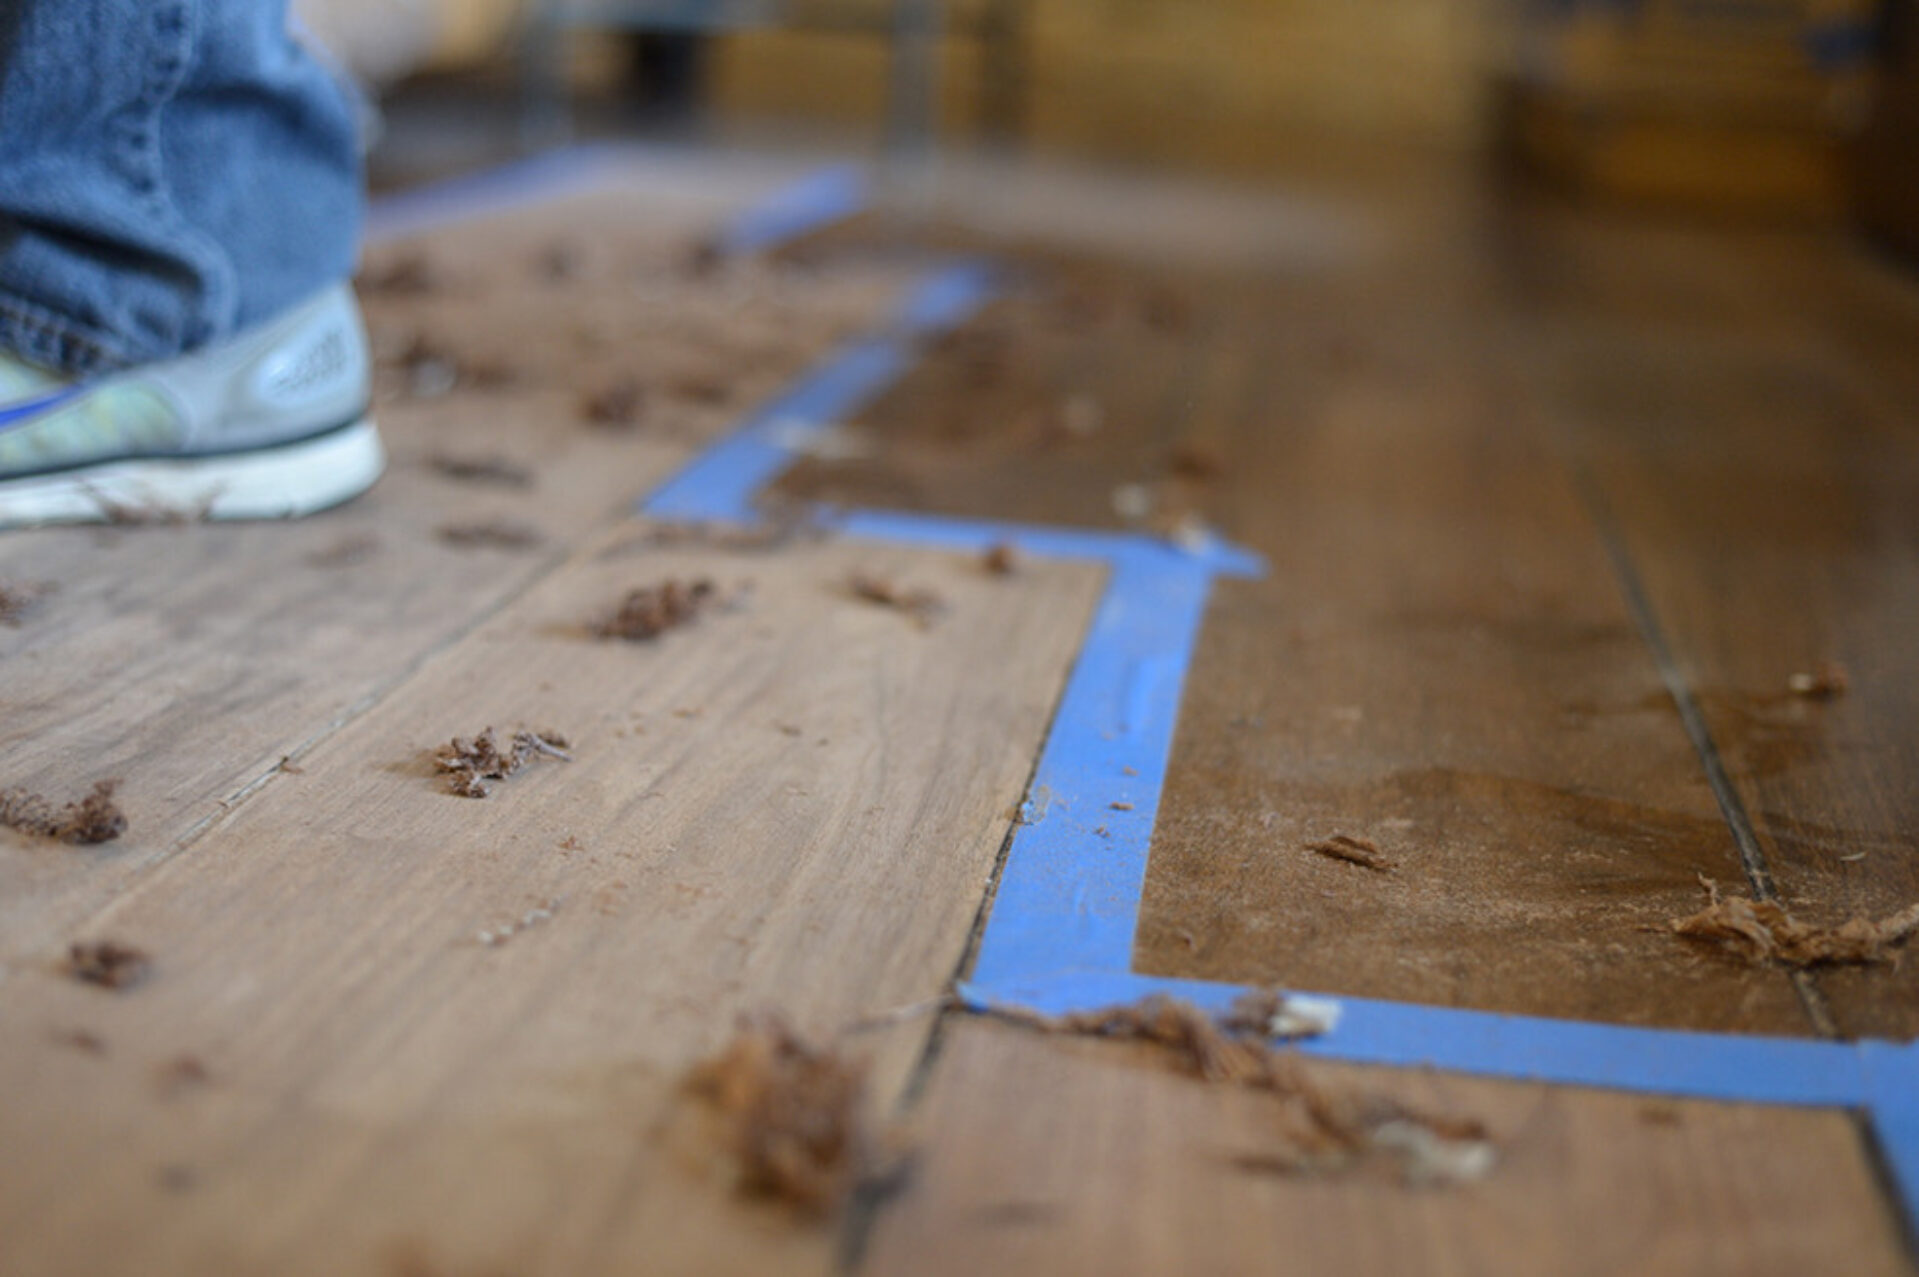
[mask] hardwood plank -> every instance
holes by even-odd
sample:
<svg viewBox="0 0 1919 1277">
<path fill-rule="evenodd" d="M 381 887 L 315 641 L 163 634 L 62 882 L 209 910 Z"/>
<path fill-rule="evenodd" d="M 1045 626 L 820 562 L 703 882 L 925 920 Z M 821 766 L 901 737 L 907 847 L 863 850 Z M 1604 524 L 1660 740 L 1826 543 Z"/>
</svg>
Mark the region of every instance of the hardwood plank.
<svg viewBox="0 0 1919 1277">
<path fill-rule="evenodd" d="M 1418 1107 L 1485 1121 L 1502 1149 L 1502 1162 L 1481 1182 L 1445 1189 L 1413 1189 L 1375 1173 L 1321 1179 L 1247 1173 L 1233 1159 L 1269 1150 L 1276 1118 L 1269 1098 L 1175 1076 L 1123 1045 L 1053 1038 L 1001 1024 L 962 1019 L 948 1026 L 919 1120 L 925 1135 L 918 1175 L 876 1224 L 863 1272 L 883 1275 L 1001 1272 L 1089 1273 L 1697 1274 L 1900 1273 L 1909 1272 L 1896 1223 L 1881 1200 L 1846 1114 L 1666 1101 L 1602 1092 L 1460 1078 L 1454 1075 L 1315 1065 L 1314 1075 L 1334 1087 L 1381 1092 Z"/>
<path fill-rule="evenodd" d="M 1879 416 L 1827 353 L 1810 344 L 1651 341 L 1611 330 L 1557 359 L 1546 394 L 1553 410 L 1572 425 L 1645 582 L 1646 593 L 1690 682 L 1783 902 L 1806 919 L 1834 924 L 1854 915 L 1885 916 L 1919 899 L 1919 657 L 1908 637 L 1919 620 L 1918 456 L 1908 435 Z M 1843 1034 L 1905 1037 L 1919 1031 L 1919 974 L 1902 966 L 1822 971 L 1817 976 Z M 1793 695 L 1788 682 L 1829 662 L 1851 671 L 1850 692 L 1829 702 Z"/>
<path fill-rule="evenodd" d="M 942 992 L 953 975 L 1054 702 L 1102 582 L 1098 568 L 1033 561 L 1007 579 L 968 558 L 834 542 L 792 545 L 773 560 L 699 548 L 649 549 L 640 529 L 619 528 L 457 643 L 177 856 L 88 920 L 81 933 L 142 945 L 156 963 L 149 982 L 117 997 L 63 976 L 51 951 L 0 984 L 0 1089 L 34 1102 L 0 1107 L 0 1266 L 18 1274 L 75 1270 L 389 1272 L 395 1248 L 413 1247 L 450 1271 L 712 1271 L 744 1264 L 823 1271 L 832 1238 L 733 1203 L 709 1142 L 675 1138 L 675 1077 L 730 1032 L 735 1011 L 776 1005 L 814 1035 Z M 424 752 L 488 725 L 553 727 L 570 734 L 575 762 L 541 762 L 482 802 L 450 795 Z M 736 599 L 652 644 L 593 641 L 582 629 L 634 585 L 707 574 Z M 930 628 L 852 597 L 845 582 L 856 569 L 940 591 L 949 608 Z M 878 1104 L 891 1104 L 931 1023 L 920 1017 L 870 1040 Z M 203 1060 L 208 1080 L 168 1099 L 152 1072 L 184 1054 Z M 550 903 L 553 915 L 490 947 L 476 937 Z M 105 1044 L 96 1057 L 59 1040 L 77 1029 Z"/>
<path fill-rule="evenodd" d="M 377 278 L 411 257 L 424 265 L 425 291 L 388 288 L 367 297 L 370 331 L 383 354 L 377 405 L 393 466 L 369 497 L 299 524 L 28 531 L 0 536 L 0 580 L 60 585 L 17 627 L 0 627 L 0 787 L 24 786 L 63 801 L 105 777 L 120 777 L 132 828 L 120 842 L 84 852 L 0 833 L 0 962 L 24 960 L 176 850 L 272 775 L 283 755 L 298 755 L 410 676 L 421 662 L 549 572 L 571 543 L 623 516 L 628 504 L 852 329 L 875 321 L 908 273 L 899 264 L 851 263 L 822 270 L 742 261 L 712 274 L 689 274 L 684 250 L 718 215 L 712 203 L 653 204 L 621 185 L 423 235 L 378 250 L 370 274 Z M 470 376 L 443 395 L 411 394 L 402 352 L 423 332 L 443 358 L 508 382 Z M 583 421 L 581 397 L 625 376 L 642 386 L 644 419 L 628 428 Z M 439 528 L 504 520 L 532 528 L 543 541 L 525 549 L 453 548 L 439 538 Z M 498 461 L 523 483 L 456 483 L 437 471 L 436 459 Z M 554 250 L 564 248 L 571 275 L 548 279 Z"/>
</svg>

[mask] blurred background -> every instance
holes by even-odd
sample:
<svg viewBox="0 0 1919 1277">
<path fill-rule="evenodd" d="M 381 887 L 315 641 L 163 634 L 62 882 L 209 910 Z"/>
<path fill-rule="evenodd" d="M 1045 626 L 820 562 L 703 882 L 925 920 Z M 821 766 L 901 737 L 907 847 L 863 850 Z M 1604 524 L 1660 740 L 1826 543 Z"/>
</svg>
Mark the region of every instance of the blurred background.
<svg viewBox="0 0 1919 1277">
<path fill-rule="evenodd" d="M 1919 0 L 297 0 L 302 19 L 380 104 L 372 169 L 375 185 L 397 186 L 583 137 L 620 136 L 698 145 L 782 147 L 909 157 L 972 155 L 1194 175 L 1240 183 L 1318 177 L 1361 179 L 1414 166 L 1441 167 L 1489 181 L 1520 180 L 1574 202 L 1630 206 L 1665 215 L 1853 227 L 1908 253 L 1919 252 Z"/>
</svg>

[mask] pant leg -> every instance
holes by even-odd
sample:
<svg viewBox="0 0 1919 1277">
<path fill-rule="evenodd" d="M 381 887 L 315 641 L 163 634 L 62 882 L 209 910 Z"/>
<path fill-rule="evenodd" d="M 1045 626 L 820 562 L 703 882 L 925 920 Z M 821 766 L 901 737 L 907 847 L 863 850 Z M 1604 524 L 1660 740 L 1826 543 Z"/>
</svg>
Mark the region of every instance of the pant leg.
<svg viewBox="0 0 1919 1277">
<path fill-rule="evenodd" d="M 362 199 L 355 114 L 338 85 L 288 34 L 285 0 L 5 0 L 0 5 L 0 347 L 67 372 L 84 373 L 170 357 L 264 321 L 350 273 L 357 247 Z"/>
</svg>

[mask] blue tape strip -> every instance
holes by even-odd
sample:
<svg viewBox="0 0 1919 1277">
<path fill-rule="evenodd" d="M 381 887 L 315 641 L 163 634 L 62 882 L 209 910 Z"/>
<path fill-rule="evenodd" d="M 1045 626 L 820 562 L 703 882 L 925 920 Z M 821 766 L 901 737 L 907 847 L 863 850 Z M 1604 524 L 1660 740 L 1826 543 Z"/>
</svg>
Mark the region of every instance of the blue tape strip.
<svg viewBox="0 0 1919 1277">
<path fill-rule="evenodd" d="M 1727 1101 L 1822 1107 L 1856 1107 L 1874 1102 L 1860 1046 L 1805 1040 L 1646 1029 L 1341 997 L 1339 1026 L 1332 1034 L 1299 1043 L 1302 1052 L 1345 1062 L 1439 1068 L 1478 1075 Z M 1052 977 L 1015 979 L 995 986 L 976 981 L 961 986 L 962 997 L 978 1010 L 1021 1009 L 1051 1015 L 1124 1004 L 1155 993 L 1183 998 L 1211 1013 L 1224 1012 L 1245 989 L 1234 985 L 1110 972 L 1071 972 Z"/>
<path fill-rule="evenodd" d="M 367 208 L 364 236 L 371 243 L 540 202 L 589 186 L 607 174 L 620 154 L 633 152 L 614 143 L 578 145 L 541 153 L 489 169 L 376 199 Z"/>
<path fill-rule="evenodd" d="M 627 143 L 585 143 L 544 152 L 489 169 L 373 200 L 367 211 L 365 235 L 369 243 L 523 207 L 591 187 L 620 169 L 668 153 Z M 780 188 L 725 221 L 714 240 L 723 254 L 736 255 L 763 251 L 856 214 L 871 205 L 872 183 L 859 165 L 842 164 L 820 169 Z"/>
<path fill-rule="evenodd" d="M 749 523 L 754 517 L 753 500 L 758 491 L 788 467 L 806 440 L 856 412 L 894 383 L 910 364 L 914 343 L 973 314 L 993 293 L 993 272 L 978 262 L 963 262 L 938 269 L 916 283 L 879 333 L 852 342 L 782 395 L 762 407 L 737 430 L 698 458 L 644 501 L 641 511 L 652 518 Z"/>
<path fill-rule="evenodd" d="M 868 207 L 872 198 L 870 179 L 863 167 L 850 164 L 831 167 L 811 174 L 730 220 L 715 238 L 722 253 L 739 254 L 758 252 L 848 218 Z"/>
</svg>

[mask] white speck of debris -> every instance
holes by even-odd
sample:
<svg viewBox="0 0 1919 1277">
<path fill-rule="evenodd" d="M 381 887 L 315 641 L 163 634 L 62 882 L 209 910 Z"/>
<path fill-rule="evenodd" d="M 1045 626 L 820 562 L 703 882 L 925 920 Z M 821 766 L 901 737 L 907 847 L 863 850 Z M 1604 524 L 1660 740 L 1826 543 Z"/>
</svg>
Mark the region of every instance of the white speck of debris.
<svg viewBox="0 0 1919 1277">
<path fill-rule="evenodd" d="M 1187 515 L 1179 520 L 1168 532 L 1167 539 L 1176 547 L 1189 554 L 1203 554 L 1211 548 L 1214 542 L 1213 534 L 1203 521 L 1192 515 Z"/>
<path fill-rule="evenodd" d="M 1267 1022 L 1265 1029 L 1268 1038 L 1287 1040 L 1321 1036 L 1335 1031 L 1343 1013 L 1342 1005 L 1335 1000 L 1303 995 L 1287 995 Z"/>
<path fill-rule="evenodd" d="M 429 358 L 419 362 L 411 371 L 409 379 L 409 390 L 416 399 L 436 398 L 448 394 L 456 387 L 458 380 L 458 369 L 451 361 L 439 358 Z"/>
<path fill-rule="evenodd" d="M 498 947 L 519 933 L 554 917 L 560 906 L 560 899 L 554 898 L 528 911 L 519 919 L 495 928 L 485 929 L 477 933 L 477 942 L 486 947 Z"/>
<path fill-rule="evenodd" d="M 1420 1122 L 1401 1120 L 1384 1123 L 1371 1132 L 1371 1142 L 1377 1147 L 1401 1154 L 1404 1178 L 1409 1185 L 1432 1186 L 1470 1182 L 1482 1179 L 1496 1166 L 1497 1154 L 1491 1143 L 1485 1140 L 1447 1138 Z"/>
<path fill-rule="evenodd" d="M 1151 514 L 1154 504 L 1153 494 L 1146 485 L 1139 483 L 1127 483 L 1114 488 L 1111 499 L 1114 511 L 1122 518 L 1133 521 L 1142 520 Z"/>
<path fill-rule="evenodd" d="M 1863 851 L 1846 855 L 1839 857 L 1840 861 L 1848 863 L 1862 861 L 1867 857 L 1867 853 Z"/>
</svg>

